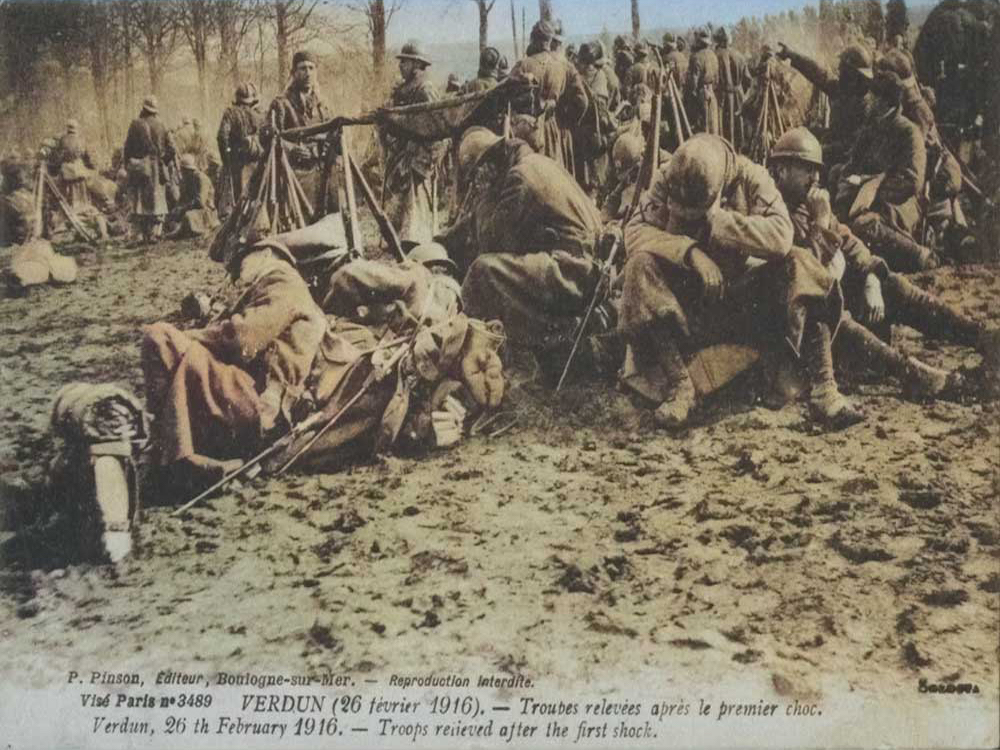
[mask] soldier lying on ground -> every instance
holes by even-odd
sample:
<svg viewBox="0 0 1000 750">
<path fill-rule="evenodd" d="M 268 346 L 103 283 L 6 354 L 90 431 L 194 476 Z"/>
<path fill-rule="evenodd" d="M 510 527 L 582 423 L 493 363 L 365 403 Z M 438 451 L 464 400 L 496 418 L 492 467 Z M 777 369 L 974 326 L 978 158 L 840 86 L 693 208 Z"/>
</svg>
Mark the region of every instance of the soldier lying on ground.
<svg viewBox="0 0 1000 750">
<path fill-rule="evenodd" d="M 464 197 L 455 222 L 439 239 L 465 276 L 461 295 L 467 314 L 484 320 L 501 319 L 511 343 L 532 350 L 547 376 L 558 376 L 567 357 L 579 318 L 585 312 L 601 273 L 594 259 L 603 230 L 596 207 L 569 173 L 553 160 L 536 152 L 518 138 L 502 139 L 484 128 L 470 128 L 463 137 L 459 151 L 459 177 Z"/>
<path fill-rule="evenodd" d="M 788 207 L 795 230 L 795 245 L 813 250 L 817 257 L 831 258 L 829 266 L 839 264 L 846 307 L 834 344 L 834 355 L 860 361 L 870 369 L 886 372 L 900 380 L 906 394 L 921 399 L 957 394 L 961 383 L 958 375 L 931 367 L 887 344 L 862 324 L 897 324 L 910 326 L 927 336 L 978 348 L 987 364 L 996 360 L 998 332 L 987 328 L 936 297 L 921 290 L 900 274 L 891 272 L 883 260 L 872 253 L 851 231 L 833 217 L 827 192 L 819 187 L 822 153 L 818 140 L 804 127 L 785 133 L 775 145 L 769 158 L 769 168 Z"/>
<path fill-rule="evenodd" d="M 625 229 L 626 257 L 620 329 L 628 345 L 622 383 L 655 407 L 654 420 L 663 427 L 685 426 L 697 404 L 697 394 L 682 352 L 693 353 L 704 344 L 719 341 L 749 343 L 774 357 L 795 355 L 805 364 L 811 385 L 810 406 L 815 417 L 833 429 L 851 425 L 863 417 L 840 395 L 832 372 L 831 337 L 842 310 L 832 277 L 809 252 L 792 247 L 793 227 L 783 200 L 765 169 L 736 154 L 730 144 L 717 136 L 699 135 L 688 140 L 659 171 L 649 192 Z"/>
</svg>

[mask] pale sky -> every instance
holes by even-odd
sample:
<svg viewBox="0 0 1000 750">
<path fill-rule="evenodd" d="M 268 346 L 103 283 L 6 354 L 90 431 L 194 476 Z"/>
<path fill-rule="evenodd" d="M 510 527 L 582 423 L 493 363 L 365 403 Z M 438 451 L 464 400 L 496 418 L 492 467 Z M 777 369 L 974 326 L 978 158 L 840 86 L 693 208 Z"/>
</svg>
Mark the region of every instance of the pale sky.
<svg viewBox="0 0 1000 750">
<path fill-rule="evenodd" d="M 407 39 L 442 42 L 476 42 L 478 38 L 478 12 L 474 0 L 405 0 L 405 4 L 393 18 L 389 30 L 390 45 L 398 46 Z M 689 0 L 639 0 L 640 15 L 643 28 L 673 27 L 682 28 L 707 22 L 730 24 L 745 16 L 759 16 L 791 9 L 800 9 L 810 3 L 805 0 L 743 0 L 726 3 Z M 563 20 L 565 35 L 596 34 L 605 26 L 613 33 L 631 30 L 630 0 L 553 0 L 555 15 Z M 490 16 L 490 40 L 507 40 L 511 37 L 510 0 L 498 0 Z M 526 8 L 528 28 L 538 17 L 538 4 L 536 0 L 514 0 L 519 27 L 522 6 Z"/>
</svg>

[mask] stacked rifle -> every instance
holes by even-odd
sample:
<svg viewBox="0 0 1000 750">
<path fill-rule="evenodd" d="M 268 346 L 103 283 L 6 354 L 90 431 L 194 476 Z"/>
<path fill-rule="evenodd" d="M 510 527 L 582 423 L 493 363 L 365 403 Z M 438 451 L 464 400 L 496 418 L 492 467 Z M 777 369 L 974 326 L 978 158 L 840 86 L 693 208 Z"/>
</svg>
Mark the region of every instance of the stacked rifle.
<svg viewBox="0 0 1000 750">
<path fill-rule="evenodd" d="M 757 114 L 755 129 L 751 138 L 747 154 L 755 162 L 765 164 L 774 143 L 789 129 L 784 117 L 774 78 L 771 74 L 771 61 L 767 60 L 764 64 L 758 83 L 759 95 L 759 110 Z"/>
</svg>

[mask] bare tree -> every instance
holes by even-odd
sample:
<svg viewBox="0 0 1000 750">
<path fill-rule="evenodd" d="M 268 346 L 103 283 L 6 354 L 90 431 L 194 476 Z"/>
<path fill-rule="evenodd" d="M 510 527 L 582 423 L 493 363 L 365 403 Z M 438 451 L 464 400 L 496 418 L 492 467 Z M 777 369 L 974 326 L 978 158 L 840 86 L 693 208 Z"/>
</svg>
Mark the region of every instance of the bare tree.
<svg viewBox="0 0 1000 750">
<path fill-rule="evenodd" d="M 479 48 L 480 52 L 488 45 L 488 17 L 495 4 L 496 0 L 473 0 L 477 6 L 479 15 Z"/>
<path fill-rule="evenodd" d="M 114 13 L 111 5 L 101 0 L 89 0 L 86 19 L 81 25 L 85 30 L 90 69 L 105 148 L 111 151 L 113 140 L 110 118 L 111 113 L 109 96 L 114 70 L 114 47 L 111 42 L 115 37 Z"/>
<path fill-rule="evenodd" d="M 631 14 L 632 34 L 634 39 L 639 40 L 641 29 L 639 8 L 639 4 L 638 0 L 631 0 Z"/>
<path fill-rule="evenodd" d="M 361 5 L 351 6 L 365 15 L 367 22 L 369 35 L 372 46 L 372 53 L 373 69 L 377 79 L 381 79 L 385 65 L 387 31 L 393 15 L 401 8 L 405 0 L 388 0 L 365 0 Z"/>
<path fill-rule="evenodd" d="M 199 112 L 203 118 L 207 111 L 207 83 L 208 49 L 214 30 L 210 0 L 177 0 L 177 23 L 183 34 L 194 58 L 198 81 L 199 99 Z"/>
<path fill-rule="evenodd" d="M 551 21 L 554 16 L 552 4 L 551 0 L 539 0 L 539 14 L 540 20 L 544 20 Z"/>
<path fill-rule="evenodd" d="M 138 45 L 147 63 L 151 92 L 155 95 L 159 94 L 166 66 L 177 48 L 179 40 L 178 14 L 175 6 L 156 0 L 138 0 L 133 5 L 135 25 L 138 29 Z"/>
<path fill-rule="evenodd" d="M 270 0 L 264 8 L 265 16 L 273 27 L 277 56 L 277 67 L 279 86 L 288 79 L 291 48 L 295 45 L 303 45 L 318 37 L 320 33 L 320 26 L 310 23 L 320 4 L 320 0 Z"/>
<path fill-rule="evenodd" d="M 235 89 L 240 83 L 239 58 L 240 52 L 261 11 L 259 0 L 216 0 L 211 7 L 212 21 L 218 37 L 218 75 L 221 89 L 227 82 L 230 89 Z"/>
</svg>

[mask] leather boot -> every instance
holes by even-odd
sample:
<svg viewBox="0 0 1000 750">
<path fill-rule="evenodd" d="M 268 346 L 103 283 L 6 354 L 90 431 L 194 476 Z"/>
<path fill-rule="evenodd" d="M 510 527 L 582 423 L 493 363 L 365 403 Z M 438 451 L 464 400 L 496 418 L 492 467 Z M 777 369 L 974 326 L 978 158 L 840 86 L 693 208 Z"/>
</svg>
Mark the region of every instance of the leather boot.
<svg viewBox="0 0 1000 750">
<path fill-rule="evenodd" d="M 891 270 L 901 273 L 910 273 L 937 268 L 940 264 L 940 259 L 932 249 L 920 244 L 908 235 L 892 227 L 879 217 L 866 221 L 855 222 L 855 231 L 873 251 L 885 260 Z"/>
<path fill-rule="evenodd" d="M 927 336 L 969 346 L 975 346 L 983 331 L 983 326 L 937 297 L 922 290 L 899 274 L 891 273 L 883 284 L 889 313 L 894 321 L 911 327 Z"/>
<path fill-rule="evenodd" d="M 834 376 L 833 360 L 831 349 L 831 334 L 829 325 L 821 322 L 812 322 L 807 327 L 802 344 L 802 355 L 805 362 L 811 388 L 810 397 L 810 411 L 814 418 L 829 429 L 836 430 L 843 429 L 864 420 L 864 416 L 839 392 Z"/>
<path fill-rule="evenodd" d="M 654 411 L 654 420 L 657 425 L 669 429 L 676 429 L 686 425 L 697 403 L 697 396 L 694 385 L 682 356 L 673 340 L 656 344 L 660 351 L 660 364 L 668 382 L 668 395 Z"/>
<path fill-rule="evenodd" d="M 886 373 L 900 380 L 904 395 L 911 400 L 926 400 L 938 397 L 949 391 L 959 389 L 961 377 L 928 365 L 913 357 L 907 356 L 894 347 L 888 345 L 872 332 L 852 319 L 842 321 L 837 338 L 837 349 L 860 359 L 862 365 L 869 369 Z"/>
</svg>

